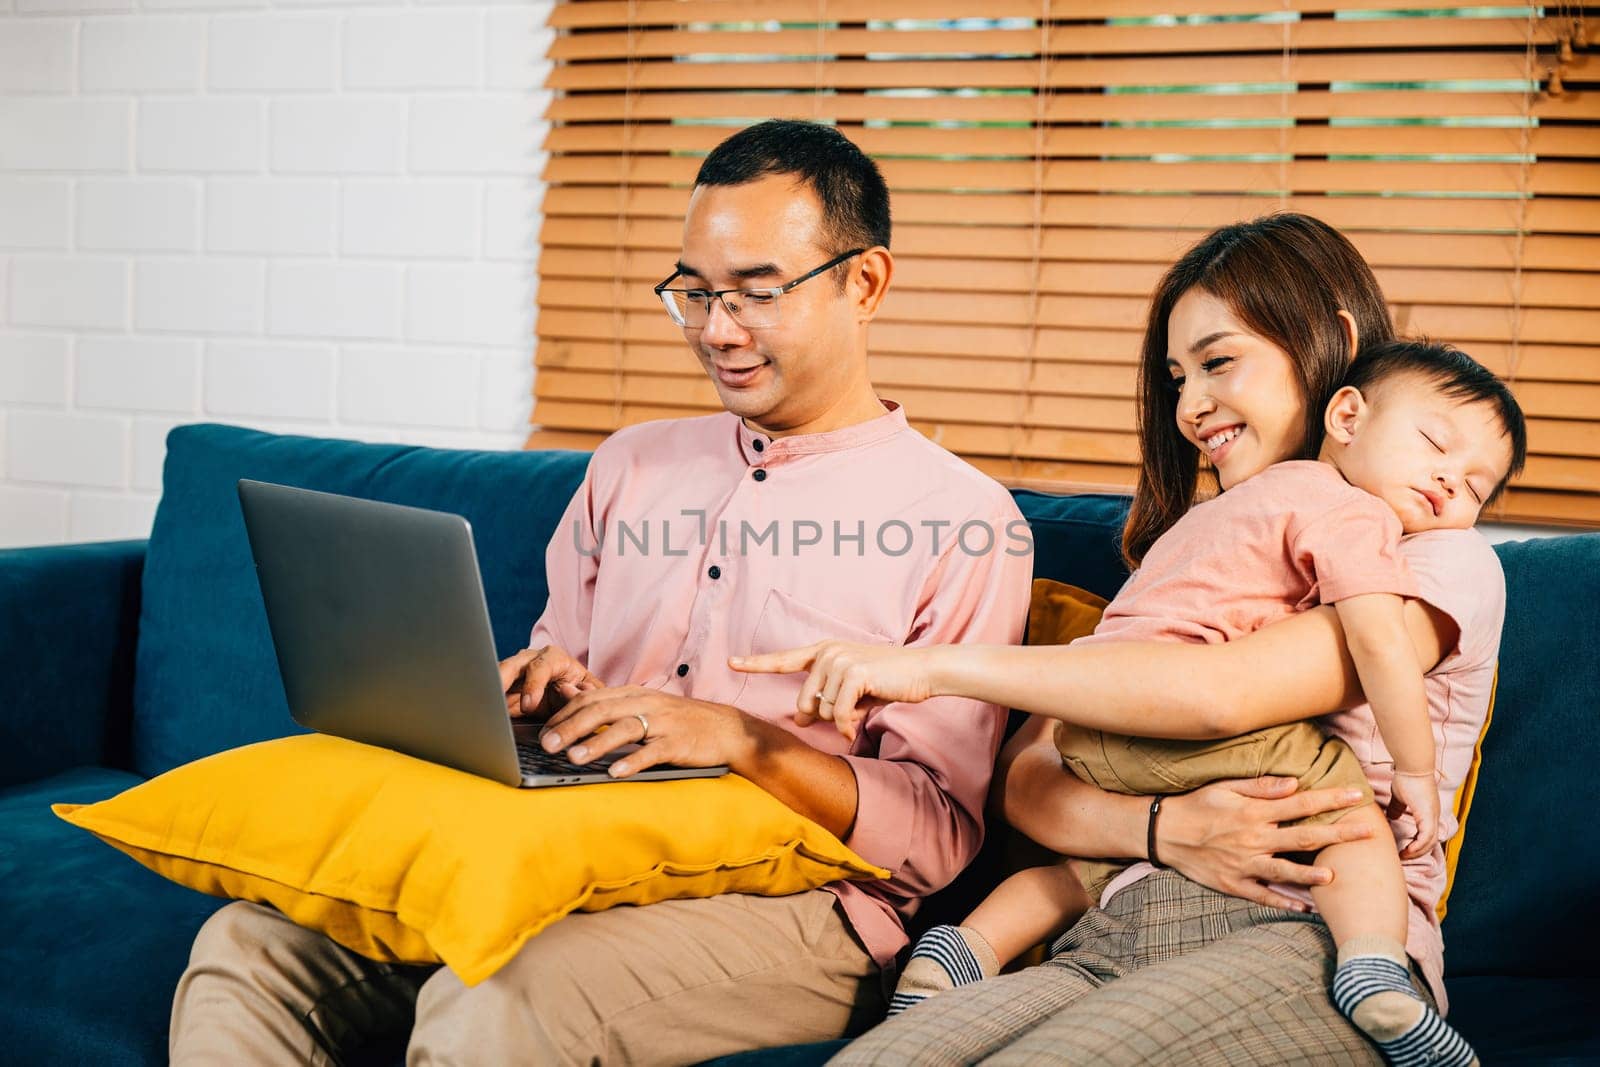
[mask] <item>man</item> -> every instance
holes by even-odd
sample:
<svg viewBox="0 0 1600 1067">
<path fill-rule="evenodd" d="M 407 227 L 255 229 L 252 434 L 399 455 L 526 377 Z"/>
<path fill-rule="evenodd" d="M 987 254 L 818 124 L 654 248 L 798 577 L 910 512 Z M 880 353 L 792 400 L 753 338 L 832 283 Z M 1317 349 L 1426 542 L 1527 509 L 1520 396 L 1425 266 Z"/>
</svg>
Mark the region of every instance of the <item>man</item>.
<svg viewBox="0 0 1600 1067">
<path fill-rule="evenodd" d="M 971 859 L 982 838 L 982 808 L 1003 726 L 1002 708 L 954 698 L 885 707 L 848 744 L 829 723 L 797 723 L 798 677 L 736 674 L 726 660 L 833 637 L 902 645 L 1020 640 L 1029 592 L 1031 542 L 1008 493 L 908 427 L 903 410 L 877 397 L 868 378 L 866 333 L 892 279 L 888 193 L 874 164 L 834 129 L 805 123 L 771 121 L 733 135 L 704 161 L 687 213 L 680 261 L 657 291 L 716 386 L 725 414 L 629 427 L 602 443 L 546 554 L 550 599 L 525 651 L 500 664 L 510 713 L 550 719 L 545 745 L 582 763 L 626 741 L 644 745 L 612 766 L 619 777 L 660 762 L 731 767 L 892 873 L 887 883 L 842 883 L 787 897 L 731 895 L 572 915 L 536 936 L 498 974 L 468 989 L 450 971 L 376 965 L 252 903 L 226 906 L 201 931 L 174 1003 L 173 1061 L 337 1062 L 360 1045 L 410 1028 L 412 1062 L 688 1063 L 739 1050 L 839 1036 L 871 1025 L 883 1012 L 882 972 L 906 941 L 902 921 Z"/>
</svg>

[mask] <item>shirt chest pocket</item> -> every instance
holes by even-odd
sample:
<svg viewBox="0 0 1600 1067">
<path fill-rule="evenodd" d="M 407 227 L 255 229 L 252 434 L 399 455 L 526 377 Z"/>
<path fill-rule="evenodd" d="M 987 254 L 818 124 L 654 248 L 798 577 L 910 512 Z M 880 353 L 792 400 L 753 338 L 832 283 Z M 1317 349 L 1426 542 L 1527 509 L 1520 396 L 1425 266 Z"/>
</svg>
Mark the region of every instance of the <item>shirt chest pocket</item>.
<svg viewBox="0 0 1600 1067">
<path fill-rule="evenodd" d="M 899 640 L 860 624 L 844 620 L 825 610 L 800 600 L 784 590 L 774 589 L 769 592 L 751 633 L 748 653 L 755 655 L 782 651 L 829 640 L 875 645 L 897 645 Z M 732 703 L 749 713 L 768 719 L 792 716 L 804 673 L 748 675 L 738 695 Z"/>
</svg>

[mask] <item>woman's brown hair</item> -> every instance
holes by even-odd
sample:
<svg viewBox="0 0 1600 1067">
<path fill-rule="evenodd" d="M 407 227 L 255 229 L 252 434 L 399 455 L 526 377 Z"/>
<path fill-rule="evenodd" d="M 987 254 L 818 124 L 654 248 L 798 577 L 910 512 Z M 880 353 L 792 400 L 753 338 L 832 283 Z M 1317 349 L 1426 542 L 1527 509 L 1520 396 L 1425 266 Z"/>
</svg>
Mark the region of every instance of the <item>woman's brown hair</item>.
<svg viewBox="0 0 1600 1067">
<path fill-rule="evenodd" d="M 1387 304 L 1368 265 L 1344 235 L 1319 220 L 1302 214 L 1280 213 L 1218 228 L 1201 240 L 1167 271 L 1153 294 L 1142 350 L 1138 390 L 1138 429 L 1142 465 L 1123 537 L 1123 555 L 1136 568 L 1153 543 L 1193 506 L 1200 481 L 1200 452 L 1176 428 L 1177 395 L 1168 385 L 1168 324 L 1173 306 L 1195 286 L 1224 302 L 1241 324 L 1288 353 L 1305 407 L 1305 435 L 1298 458 L 1314 458 L 1321 441 L 1324 411 L 1353 357 L 1347 327 L 1337 314 L 1341 309 L 1353 316 L 1359 345 L 1392 341 L 1393 328 Z"/>
</svg>

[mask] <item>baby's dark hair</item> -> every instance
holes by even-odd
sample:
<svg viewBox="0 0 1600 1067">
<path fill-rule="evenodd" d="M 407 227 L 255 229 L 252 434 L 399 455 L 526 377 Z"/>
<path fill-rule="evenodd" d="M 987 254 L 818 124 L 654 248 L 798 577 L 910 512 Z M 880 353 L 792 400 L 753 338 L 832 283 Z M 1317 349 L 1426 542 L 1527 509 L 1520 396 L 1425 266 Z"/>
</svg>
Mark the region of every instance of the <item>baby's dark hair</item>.
<svg viewBox="0 0 1600 1067">
<path fill-rule="evenodd" d="M 1417 376 L 1438 387 L 1443 395 L 1467 404 L 1484 403 L 1493 405 L 1503 430 L 1511 441 L 1511 462 L 1506 475 L 1486 501 L 1486 505 L 1498 497 L 1512 477 L 1520 473 L 1526 463 L 1527 435 L 1524 415 L 1511 390 L 1488 369 L 1454 346 L 1423 340 L 1395 340 L 1364 347 L 1350 365 L 1341 385 L 1369 393 L 1373 386 L 1406 375 Z"/>
</svg>

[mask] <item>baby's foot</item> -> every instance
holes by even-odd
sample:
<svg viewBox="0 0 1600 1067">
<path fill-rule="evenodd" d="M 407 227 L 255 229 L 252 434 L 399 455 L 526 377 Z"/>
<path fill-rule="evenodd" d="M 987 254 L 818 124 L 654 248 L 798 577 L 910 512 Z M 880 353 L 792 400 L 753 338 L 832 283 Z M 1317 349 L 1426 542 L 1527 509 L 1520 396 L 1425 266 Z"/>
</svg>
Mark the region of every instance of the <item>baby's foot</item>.
<svg viewBox="0 0 1600 1067">
<path fill-rule="evenodd" d="M 981 934 L 969 927 L 941 925 L 931 929 L 919 939 L 901 976 L 891 1000 L 888 1014 L 892 1017 L 937 993 L 994 976 L 1000 969 L 995 953 Z"/>
<path fill-rule="evenodd" d="M 1478 1060 L 1469 1043 L 1418 995 L 1411 985 L 1408 966 L 1389 955 L 1355 955 L 1346 957 L 1343 951 L 1333 980 L 1332 995 L 1338 1010 L 1372 1039 L 1388 1063 L 1397 1067 L 1432 1065 L 1447 1067 L 1476 1067 Z"/>
</svg>

